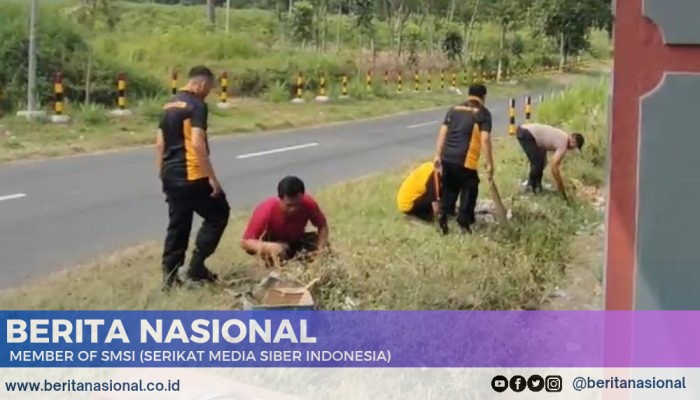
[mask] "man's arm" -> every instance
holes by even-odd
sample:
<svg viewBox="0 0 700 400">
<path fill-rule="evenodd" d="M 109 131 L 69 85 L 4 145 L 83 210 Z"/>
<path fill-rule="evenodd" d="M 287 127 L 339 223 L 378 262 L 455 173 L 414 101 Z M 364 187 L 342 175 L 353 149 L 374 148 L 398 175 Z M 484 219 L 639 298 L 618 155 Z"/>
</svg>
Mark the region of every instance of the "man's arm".
<svg viewBox="0 0 700 400">
<path fill-rule="evenodd" d="M 204 174 L 210 178 L 216 180 L 216 175 L 210 160 L 206 142 L 206 132 L 200 128 L 193 128 L 192 131 L 193 135 L 192 144 L 198 163 Z"/>
<path fill-rule="evenodd" d="M 208 110 L 205 103 L 201 105 L 196 105 L 193 110 L 192 121 L 193 149 L 199 165 L 205 175 L 209 178 L 209 182 L 213 190 L 212 197 L 217 196 L 221 191 L 221 187 L 209 157 L 209 150 L 207 144 L 207 134 L 208 122 Z"/>
<path fill-rule="evenodd" d="M 486 169 L 489 181 L 493 179 L 494 171 L 494 166 L 492 150 L 492 145 L 490 132 L 492 131 L 492 118 L 490 113 L 491 112 L 484 108 L 479 111 L 478 116 L 478 122 L 481 135 L 481 146 L 485 154 L 486 162 Z"/>
<path fill-rule="evenodd" d="M 440 128 L 438 134 L 436 145 L 435 155 L 435 159 L 434 160 L 436 163 L 440 161 L 441 156 L 448 129 L 448 125 L 447 124 L 443 124 Z"/>
<path fill-rule="evenodd" d="M 438 134 L 436 145 L 436 149 L 434 159 L 435 166 L 439 167 L 441 157 L 443 151 L 444 145 L 451 121 L 451 118 L 453 110 L 451 108 L 446 114 L 443 123 L 440 128 Z"/>
<path fill-rule="evenodd" d="M 325 249 L 328 242 L 329 234 L 329 229 L 327 225 L 322 227 L 318 228 L 318 236 L 316 244 L 316 249 L 321 250 Z"/>
<path fill-rule="evenodd" d="M 318 230 L 317 234 L 316 249 L 319 251 L 323 251 L 328 242 L 329 232 L 328 224 L 325 215 L 318 205 L 315 200 L 311 200 L 310 221 Z"/>
<path fill-rule="evenodd" d="M 557 150 L 553 156 L 551 169 L 553 177 L 559 191 L 562 195 L 567 202 L 568 199 L 561 175 L 560 170 L 560 166 L 566 152 L 565 150 Z"/>
<path fill-rule="evenodd" d="M 248 253 L 252 255 L 272 256 L 276 256 L 287 250 L 283 244 L 271 242 L 267 242 L 260 239 L 267 228 L 268 218 L 268 211 L 260 205 L 254 211 L 244 233 L 241 244 L 243 249 Z"/>
<path fill-rule="evenodd" d="M 156 136 L 156 164 L 159 177 L 162 173 L 163 166 L 164 148 L 164 142 L 163 133 L 161 129 L 159 129 Z"/>
<path fill-rule="evenodd" d="M 485 155 L 486 159 L 486 169 L 488 176 L 489 180 L 493 179 L 494 169 L 493 157 L 492 150 L 492 146 L 490 132 L 486 131 L 481 131 L 481 146 L 484 150 Z"/>
<path fill-rule="evenodd" d="M 252 255 L 271 256 L 277 256 L 281 254 L 286 251 L 286 247 L 284 244 L 272 242 L 267 242 L 262 240 L 252 239 L 242 240 L 242 248 L 248 253 Z"/>
</svg>

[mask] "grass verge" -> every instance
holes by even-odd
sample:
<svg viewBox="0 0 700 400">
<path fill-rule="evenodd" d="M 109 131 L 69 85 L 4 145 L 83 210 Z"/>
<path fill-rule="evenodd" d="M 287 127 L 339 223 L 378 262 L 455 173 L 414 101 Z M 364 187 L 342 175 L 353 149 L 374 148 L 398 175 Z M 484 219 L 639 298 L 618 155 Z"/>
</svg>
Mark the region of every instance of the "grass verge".
<svg viewBox="0 0 700 400">
<path fill-rule="evenodd" d="M 7 133 L 0 135 L 0 163 L 9 161 L 53 157 L 122 148 L 152 143 L 161 107 L 167 97 L 147 99 L 129 106 L 135 114 L 129 118 L 112 118 L 107 116 L 108 111 L 99 106 L 68 106 L 66 113 L 74 119 L 71 123 L 59 125 L 48 123 L 30 123 L 19 117 L 8 117 L 0 120 Z M 211 135 L 275 130 L 310 126 L 413 111 L 451 104 L 462 100 L 464 96 L 446 90 L 414 94 L 406 84 L 403 95 L 396 94 L 394 88 L 378 90 L 373 95 L 363 92 L 354 99 L 338 100 L 337 87 L 331 90 L 331 102 L 325 104 L 315 103 L 313 94 L 307 93 L 306 104 L 295 105 L 285 101 L 277 103 L 273 92 L 265 99 L 241 98 L 232 100 L 232 108 L 223 110 L 216 107 L 214 94 L 210 98 Z M 514 95 L 533 88 L 542 89 L 560 87 L 578 77 L 575 73 L 530 79 L 517 84 L 492 85 L 493 96 L 503 96 Z"/>
<path fill-rule="evenodd" d="M 513 210 L 514 218 L 505 226 L 481 226 L 476 235 L 440 237 L 432 226 L 417 226 L 407 222 L 395 210 L 395 193 L 407 171 L 403 169 L 338 185 L 315 194 L 330 218 L 332 242 L 337 255 L 308 265 L 292 264 L 287 267 L 290 274 L 305 281 L 321 277 L 316 295 L 323 309 L 514 309 L 539 305 L 563 278 L 577 234 L 600 226 L 602 215 L 582 193 L 568 206 L 556 195 L 526 196 L 519 193 L 521 180 L 527 170 L 525 159 L 513 138 L 503 138 L 496 143 L 497 180 L 506 205 Z M 164 295 L 159 290 L 159 243 L 152 243 L 98 260 L 91 264 L 69 270 L 38 283 L 0 293 L 0 308 L 13 309 L 230 309 L 240 307 L 231 291 L 247 289 L 267 272 L 259 261 L 244 254 L 238 246 L 246 215 L 233 216 L 218 253 L 211 259 L 210 267 L 235 283 L 230 291 L 212 287 L 196 291 L 178 291 Z M 551 101 L 538 118 L 545 122 L 556 116 L 569 128 L 584 131 L 590 142 L 600 146 L 569 157 L 564 168 L 565 177 L 585 185 L 598 185 L 603 168 L 595 154 L 605 148 L 605 108 L 607 83 L 602 81 L 590 87 L 585 86 L 572 89 L 561 100 Z M 567 102 L 576 100 L 579 108 L 569 108 Z M 489 196 L 486 186 L 482 185 L 482 198 Z M 590 118 L 578 118 L 583 112 Z"/>
</svg>

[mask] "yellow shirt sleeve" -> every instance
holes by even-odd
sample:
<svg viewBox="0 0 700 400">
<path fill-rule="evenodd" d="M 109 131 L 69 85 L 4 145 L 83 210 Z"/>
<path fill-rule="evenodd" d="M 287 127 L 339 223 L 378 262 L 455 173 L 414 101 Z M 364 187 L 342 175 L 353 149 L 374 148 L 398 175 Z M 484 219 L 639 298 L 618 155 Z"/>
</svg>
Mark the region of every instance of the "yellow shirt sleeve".
<svg viewBox="0 0 700 400">
<path fill-rule="evenodd" d="M 426 186 L 429 179 L 434 170 L 434 166 L 432 162 L 426 162 L 411 172 L 407 178 L 403 182 L 397 194 L 397 206 L 400 212 L 405 213 L 410 211 L 413 207 L 415 201 L 424 194 L 427 190 Z"/>
</svg>

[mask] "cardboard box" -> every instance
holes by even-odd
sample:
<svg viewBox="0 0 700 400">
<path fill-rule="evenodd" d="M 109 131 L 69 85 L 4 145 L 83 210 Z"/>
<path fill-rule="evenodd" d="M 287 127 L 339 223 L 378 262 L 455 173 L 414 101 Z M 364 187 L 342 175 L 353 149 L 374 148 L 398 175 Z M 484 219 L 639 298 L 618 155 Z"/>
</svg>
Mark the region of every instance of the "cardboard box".
<svg viewBox="0 0 700 400">
<path fill-rule="evenodd" d="M 305 286 L 298 282 L 288 281 L 277 281 L 272 285 L 256 293 L 250 293 L 243 297 L 243 309 L 248 310 L 311 310 L 315 309 L 315 302 L 309 289 L 315 282 L 315 281 Z"/>
</svg>

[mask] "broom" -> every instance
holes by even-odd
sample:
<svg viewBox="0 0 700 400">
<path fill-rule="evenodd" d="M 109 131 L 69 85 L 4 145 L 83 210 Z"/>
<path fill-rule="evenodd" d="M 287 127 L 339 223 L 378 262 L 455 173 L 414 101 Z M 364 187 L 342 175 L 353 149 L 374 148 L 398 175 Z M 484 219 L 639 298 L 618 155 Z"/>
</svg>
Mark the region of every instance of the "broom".
<svg viewBox="0 0 700 400">
<path fill-rule="evenodd" d="M 507 213 L 502 201 L 499 191 L 494 180 L 490 178 L 489 182 L 490 194 L 495 206 L 495 211 L 497 219 L 502 223 L 507 223 Z"/>
</svg>

